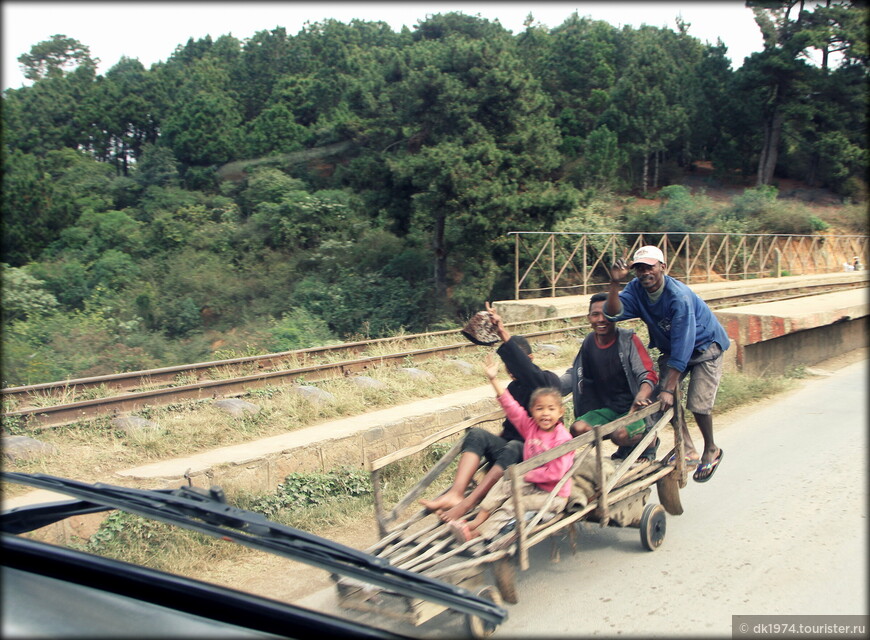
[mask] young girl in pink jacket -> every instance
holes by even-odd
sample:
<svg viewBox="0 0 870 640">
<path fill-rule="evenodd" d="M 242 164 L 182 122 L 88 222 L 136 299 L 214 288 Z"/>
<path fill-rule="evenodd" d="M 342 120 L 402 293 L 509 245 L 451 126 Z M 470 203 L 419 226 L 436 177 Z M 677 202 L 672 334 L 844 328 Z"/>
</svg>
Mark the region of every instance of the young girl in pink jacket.
<svg viewBox="0 0 870 640">
<path fill-rule="evenodd" d="M 523 454 L 524 461 L 572 439 L 562 420 L 564 411 L 560 389 L 545 387 L 536 389 L 532 394 L 528 414 L 496 378 L 498 371 L 498 364 L 489 353 L 484 368 L 486 375 L 496 392 L 497 398 L 509 419 L 525 439 Z M 495 537 L 507 522 L 515 518 L 510 483 L 503 477 L 481 502 L 480 510 L 472 521 L 454 520 L 449 523 L 458 541 L 466 541 L 478 537 L 489 539 Z M 569 470 L 573 462 L 574 455 L 572 451 L 526 473 L 521 484 L 522 503 L 525 509 L 532 511 L 540 510 L 554 487 Z M 564 509 L 571 490 L 570 478 L 560 489 L 549 510 L 557 514 Z"/>
</svg>

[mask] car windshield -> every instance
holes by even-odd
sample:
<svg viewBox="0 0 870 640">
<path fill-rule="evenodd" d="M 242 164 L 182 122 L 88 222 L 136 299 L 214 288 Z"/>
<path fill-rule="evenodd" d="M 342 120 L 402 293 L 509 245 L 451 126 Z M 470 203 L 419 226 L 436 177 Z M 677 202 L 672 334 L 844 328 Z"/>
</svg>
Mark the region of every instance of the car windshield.
<svg viewBox="0 0 870 640">
<path fill-rule="evenodd" d="M 0 518 L 5 547 L 11 539 L 70 517 L 112 510 L 120 510 L 181 527 L 321 568 L 329 573 L 337 587 L 351 588 L 358 587 L 372 593 L 389 594 L 427 602 L 496 624 L 507 618 L 504 609 L 464 588 L 395 567 L 386 560 L 303 531 L 271 521 L 261 514 L 228 505 L 220 488 L 205 490 L 193 487 L 182 487 L 170 490 L 142 490 L 100 483 L 91 484 L 48 475 L 2 472 L 2 480 L 68 495 L 76 499 L 15 508 L 4 512 Z M 4 570 L 11 564 L 4 559 Z"/>
</svg>

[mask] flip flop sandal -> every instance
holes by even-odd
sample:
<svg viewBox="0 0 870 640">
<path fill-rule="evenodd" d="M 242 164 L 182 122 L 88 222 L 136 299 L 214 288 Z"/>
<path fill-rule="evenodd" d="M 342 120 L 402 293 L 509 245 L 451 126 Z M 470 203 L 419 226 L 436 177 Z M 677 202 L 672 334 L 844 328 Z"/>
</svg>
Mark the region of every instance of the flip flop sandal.
<svg viewBox="0 0 870 640">
<path fill-rule="evenodd" d="M 633 447 L 629 446 L 625 446 L 619 445 L 617 451 L 612 454 L 611 457 L 612 460 L 622 460 L 626 458 L 631 452 Z"/>
<path fill-rule="evenodd" d="M 707 482 L 713 475 L 718 468 L 719 465 L 724 456 L 724 450 L 720 448 L 720 452 L 716 459 L 713 462 L 700 464 L 693 475 L 693 479 L 697 482 Z M 707 476 L 699 477 L 699 473 L 710 470 Z"/>
<path fill-rule="evenodd" d="M 689 466 L 696 466 L 700 464 L 700 460 L 696 458 L 692 458 L 687 455 L 684 459 L 685 459 L 685 463 Z M 667 461 L 667 464 L 676 464 L 676 454 L 672 454 Z"/>
</svg>

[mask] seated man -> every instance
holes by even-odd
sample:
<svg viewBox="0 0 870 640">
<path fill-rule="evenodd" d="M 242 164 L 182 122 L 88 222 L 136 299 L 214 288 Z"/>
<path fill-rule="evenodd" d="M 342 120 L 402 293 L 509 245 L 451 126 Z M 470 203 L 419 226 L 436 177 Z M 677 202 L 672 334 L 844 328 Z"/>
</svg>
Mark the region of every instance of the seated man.
<svg viewBox="0 0 870 640">
<path fill-rule="evenodd" d="M 478 504 L 503 475 L 505 468 L 522 460 L 524 441 L 523 437 L 509 419 L 505 419 L 500 436 L 483 429 L 473 427 L 465 436 L 454 481 L 450 489 L 435 499 L 418 501 L 427 509 L 437 513 L 444 522 L 455 520 L 466 514 Z M 543 387 L 560 387 L 560 380 L 558 374 L 543 370 L 533 363 L 533 355 L 528 341 L 523 336 L 511 336 L 501 318 L 487 301 L 486 309 L 490 314 L 497 333 L 503 343 L 497 350 L 512 380 L 507 387 L 512 397 L 528 412 L 530 396 L 535 389 Z M 490 466 L 482 481 L 465 497 L 465 492 L 480 464 L 481 459 L 485 459 Z"/>
<path fill-rule="evenodd" d="M 572 366 L 562 377 L 563 388 L 572 389 L 575 420 L 570 429 L 571 434 L 575 437 L 591 430 L 593 426 L 605 424 L 650 404 L 650 398 L 658 382 L 653 362 L 642 342 L 632 330 L 619 328 L 604 315 L 604 305 L 607 298 L 607 293 L 596 293 L 591 297 L 588 317 L 593 332 L 586 336 Z M 647 423 L 641 419 L 613 432 L 609 438 L 619 447 L 613 459 L 625 458 L 645 434 Z M 655 457 L 656 445 L 652 445 L 641 457 L 651 459 Z"/>
</svg>

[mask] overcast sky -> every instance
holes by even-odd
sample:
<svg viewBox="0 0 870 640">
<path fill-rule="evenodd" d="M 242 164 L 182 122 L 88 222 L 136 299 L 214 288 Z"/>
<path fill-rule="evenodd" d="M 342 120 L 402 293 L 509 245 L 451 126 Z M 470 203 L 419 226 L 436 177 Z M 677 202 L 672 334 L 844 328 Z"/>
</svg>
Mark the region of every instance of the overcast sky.
<svg viewBox="0 0 870 640">
<path fill-rule="evenodd" d="M 741 67 L 744 57 L 762 48 L 762 39 L 751 10 L 740 0 L 664 2 L 593 1 L 521 2 L 330 2 L 299 2 L 291 0 L 268 2 L 142 2 L 138 1 L 90 2 L 71 0 L 56 2 L 2 0 L 2 57 L 3 89 L 27 85 L 16 59 L 35 44 L 59 33 L 72 38 L 89 47 L 92 57 L 100 59 L 98 74 L 104 74 L 123 56 L 138 58 L 147 69 L 153 63 L 166 60 L 178 45 L 209 35 L 214 39 L 227 33 L 243 40 L 260 31 L 282 26 L 293 36 L 308 22 L 317 22 L 332 18 L 346 23 L 355 18 L 368 21 L 383 20 L 397 31 L 404 25 L 412 28 L 429 15 L 454 11 L 500 21 L 501 25 L 515 34 L 522 32 L 524 19 L 530 12 L 538 23 L 551 28 L 558 26 L 576 10 L 579 15 L 607 21 L 616 26 L 646 24 L 674 29 L 677 15 L 690 24 L 689 34 L 714 45 L 718 37 L 726 44 L 733 68 Z"/>
</svg>

